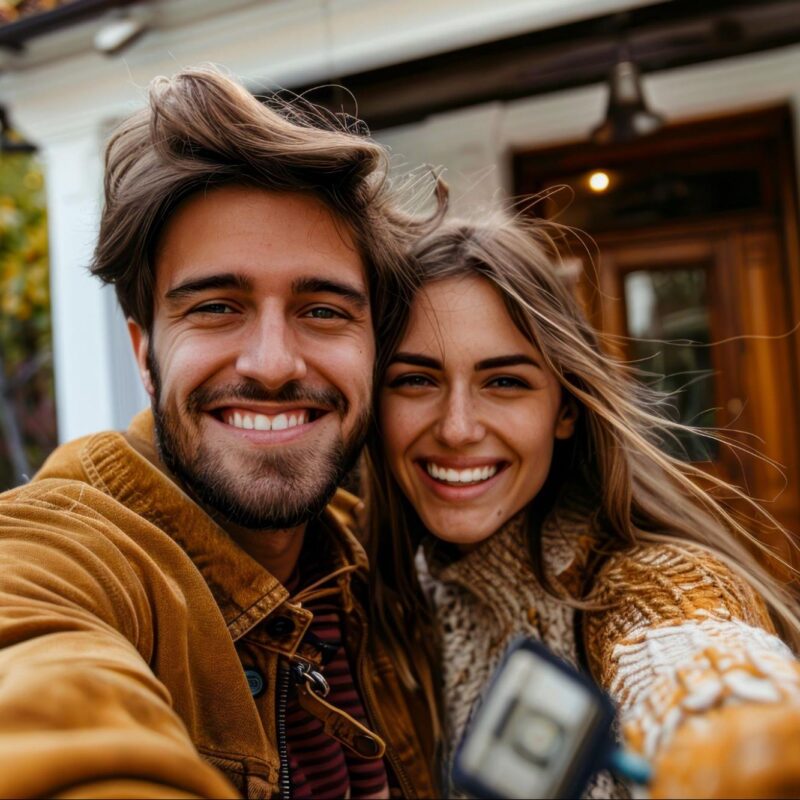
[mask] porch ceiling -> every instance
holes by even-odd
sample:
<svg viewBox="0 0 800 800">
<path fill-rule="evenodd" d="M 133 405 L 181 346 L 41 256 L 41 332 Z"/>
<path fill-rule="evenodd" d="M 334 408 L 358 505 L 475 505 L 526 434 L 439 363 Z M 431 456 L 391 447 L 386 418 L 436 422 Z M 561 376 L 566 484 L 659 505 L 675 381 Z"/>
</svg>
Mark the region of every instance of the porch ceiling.
<svg viewBox="0 0 800 800">
<path fill-rule="evenodd" d="M 786 46 L 800 41 L 800 0 L 672 0 L 615 14 L 611 14 L 363 72 L 329 76 L 330 84 L 289 87 L 295 91 L 308 93 L 309 99 L 335 110 L 356 113 L 375 130 L 418 121 L 432 114 L 495 100 L 510 100 L 602 82 L 618 57 L 621 42 L 627 43 L 629 54 L 645 73 Z"/>
</svg>

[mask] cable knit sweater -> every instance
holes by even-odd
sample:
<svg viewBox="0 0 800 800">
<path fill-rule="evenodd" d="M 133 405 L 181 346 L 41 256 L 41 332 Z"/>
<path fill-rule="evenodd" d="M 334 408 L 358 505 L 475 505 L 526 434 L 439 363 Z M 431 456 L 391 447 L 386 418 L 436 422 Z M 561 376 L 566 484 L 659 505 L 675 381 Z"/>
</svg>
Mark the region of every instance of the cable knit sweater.
<svg viewBox="0 0 800 800">
<path fill-rule="evenodd" d="M 577 616 L 583 615 L 585 651 L 595 678 L 619 705 L 621 727 L 627 745 L 653 759 L 682 720 L 732 703 L 789 701 L 800 704 L 800 671 L 789 649 L 775 635 L 764 604 L 746 583 L 695 545 L 643 545 L 608 558 L 591 581 L 591 597 L 606 608 L 583 614 L 553 598 L 542 589 L 532 570 L 525 536 L 523 515 L 517 516 L 478 547 L 454 561 L 443 556 L 441 547 L 430 542 L 418 556 L 419 577 L 435 608 L 441 655 L 446 738 L 445 759 L 449 774 L 452 757 L 485 686 L 511 640 L 521 635 L 535 637 L 572 665 L 579 663 L 576 635 Z M 576 595 L 585 587 L 595 536 L 589 511 L 574 503 L 561 503 L 542 525 L 544 568 L 549 577 Z M 590 798 L 629 797 L 627 788 L 606 773 L 599 774 L 584 795 Z"/>
</svg>

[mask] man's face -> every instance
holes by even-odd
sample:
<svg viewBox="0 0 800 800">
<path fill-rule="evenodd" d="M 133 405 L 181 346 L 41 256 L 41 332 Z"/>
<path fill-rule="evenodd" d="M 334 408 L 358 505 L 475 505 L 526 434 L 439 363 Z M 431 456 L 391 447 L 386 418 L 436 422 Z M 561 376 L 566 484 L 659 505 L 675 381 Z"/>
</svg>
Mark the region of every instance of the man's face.
<svg viewBox="0 0 800 800">
<path fill-rule="evenodd" d="M 322 509 L 361 448 L 369 414 L 374 345 L 364 265 L 350 234 L 319 200 L 307 195 L 274 193 L 233 185 L 193 196 L 169 219 L 157 249 L 153 327 L 149 336 L 131 321 L 130 328 L 137 359 L 153 403 L 158 441 L 165 463 L 203 502 L 234 524 L 253 529 L 289 528 L 302 524 Z"/>
</svg>

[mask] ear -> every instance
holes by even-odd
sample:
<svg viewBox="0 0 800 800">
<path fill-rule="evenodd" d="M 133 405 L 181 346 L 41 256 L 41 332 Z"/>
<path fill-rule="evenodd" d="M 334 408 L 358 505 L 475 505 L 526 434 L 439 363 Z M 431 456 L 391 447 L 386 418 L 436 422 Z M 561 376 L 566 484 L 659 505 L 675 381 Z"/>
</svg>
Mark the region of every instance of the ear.
<svg viewBox="0 0 800 800">
<path fill-rule="evenodd" d="M 574 398 L 570 396 L 566 396 L 562 402 L 556 421 L 554 435 L 556 439 L 568 439 L 574 434 L 575 428 L 579 415 L 579 408 L 578 404 Z"/>
<path fill-rule="evenodd" d="M 127 323 L 128 329 L 141 378 L 145 389 L 150 397 L 154 398 L 155 394 L 155 390 L 148 364 L 147 356 L 149 344 L 149 336 L 133 318 L 128 318 Z"/>
</svg>

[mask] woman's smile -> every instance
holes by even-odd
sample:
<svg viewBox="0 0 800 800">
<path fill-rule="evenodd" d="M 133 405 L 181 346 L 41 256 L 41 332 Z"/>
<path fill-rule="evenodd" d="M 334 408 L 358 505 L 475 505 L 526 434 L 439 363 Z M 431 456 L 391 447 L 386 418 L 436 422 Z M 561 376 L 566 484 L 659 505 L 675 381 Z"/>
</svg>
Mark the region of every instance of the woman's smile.
<svg viewBox="0 0 800 800">
<path fill-rule="evenodd" d="M 448 459 L 429 459 L 420 462 L 429 475 L 436 481 L 452 485 L 471 485 L 485 482 L 497 474 L 502 462 L 494 461 L 487 464 L 476 464 L 472 466 L 462 467 L 458 465 L 447 464 Z"/>
<path fill-rule="evenodd" d="M 452 463 L 452 459 L 440 458 L 427 460 L 419 460 L 415 463 L 422 473 L 422 481 L 436 497 L 446 501 L 454 502 L 474 499 L 495 488 L 499 480 L 508 466 L 508 462 L 493 460 L 479 460 L 484 466 L 464 467 L 446 466 Z"/>
</svg>

